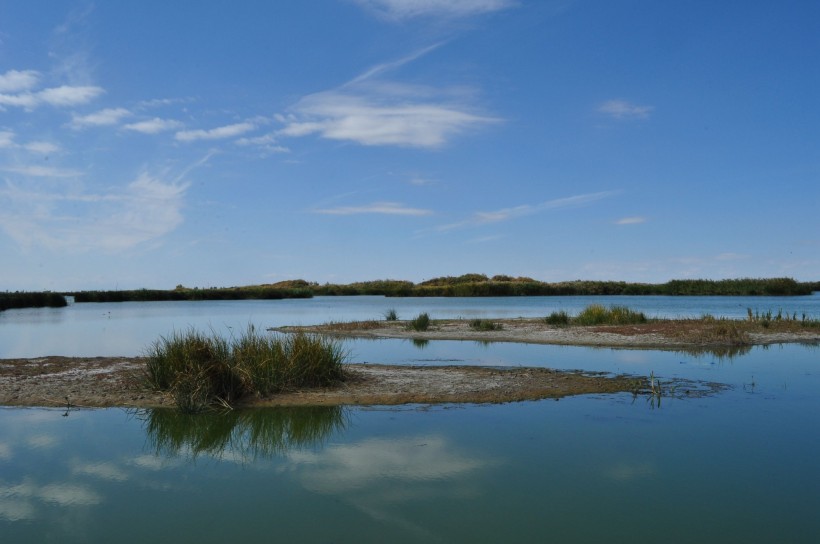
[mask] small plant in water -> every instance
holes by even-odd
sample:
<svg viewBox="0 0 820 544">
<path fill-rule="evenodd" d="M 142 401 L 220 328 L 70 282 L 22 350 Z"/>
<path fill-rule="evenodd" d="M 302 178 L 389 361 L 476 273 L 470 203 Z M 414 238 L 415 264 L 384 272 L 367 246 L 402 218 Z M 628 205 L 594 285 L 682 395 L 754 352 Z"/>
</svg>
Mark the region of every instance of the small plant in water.
<svg viewBox="0 0 820 544">
<path fill-rule="evenodd" d="M 386 321 L 396 321 L 398 320 L 398 316 L 397 312 L 394 308 L 390 308 L 392 309 L 389 309 L 383 314 Z"/>
</svg>

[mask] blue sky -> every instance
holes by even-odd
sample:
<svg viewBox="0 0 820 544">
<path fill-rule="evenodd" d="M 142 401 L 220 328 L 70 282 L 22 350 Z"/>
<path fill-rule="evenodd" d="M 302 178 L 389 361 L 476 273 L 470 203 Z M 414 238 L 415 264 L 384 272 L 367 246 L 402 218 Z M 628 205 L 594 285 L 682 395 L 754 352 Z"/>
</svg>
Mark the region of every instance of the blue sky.
<svg viewBox="0 0 820 544">
<path fill-rule="evenodd" d="M 245 285 L 300 278 L 324 283 L 396 278 L 415 281 L 470 272 L 529 276 L 546 281 L 585 279 L 661 282 L 677 278 L 792 277 L 804 281 L 820 279 L 820 3 L 751 1 L 377 0 L 106 2 L 32 0 L 0 4 L 0 290 L 164 288 Z"/>
</svg>

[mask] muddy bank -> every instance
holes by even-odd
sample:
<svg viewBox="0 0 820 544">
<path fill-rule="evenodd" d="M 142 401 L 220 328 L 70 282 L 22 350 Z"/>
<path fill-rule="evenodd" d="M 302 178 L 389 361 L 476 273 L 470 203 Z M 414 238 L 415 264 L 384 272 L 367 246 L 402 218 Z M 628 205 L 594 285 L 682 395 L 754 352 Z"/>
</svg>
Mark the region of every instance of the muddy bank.
<svg viewBox="0 0 820 544">
<path fill-rule="evenodd" d="M 476 330 L 470 327 L 470 320 L 438 320 L 426 331 L 409 330 L 405 321 L 365 321 L 301 327 L 292 326 L 270 329 L 281 332 L 315 332 L 338 337 L 361 338 L 386 338 L 420 340 L 465 340 L 485 342 L 510 342 L 618 348 L 654 349 L 684 351 L 718 351 L 722 349 L 781 343 L 820 343 L 820 329 L 801 329 L 798 323 L 783 323 L 766 328 L 742 321 L 706 320 L 664 320 L 632 325 L 576 326 L 563 327 L 547 325 L 543 319 L 518 318 L 487 320 L 500 326 L 497 330 Z"/>
<path fill-rule="evenodd" d="M 394 404 L 415 403 L 492 403 L 565 397 L 570 395 L 627 392 L 645 392 L 648 385 L 645 378 L 562 371 L 540 368 L 499 368 L 462 366 L 422 367 L 362 364 L 346 365 L 348 379 L 334 388 L 297 391 L 276 395 L 263 399 L 249 399 L 246 404 L 265 406 L 284 405 Z M 169 395 L 146 388 L 142 379 L 144 360 L 140 358 L 87 358 L 46 357 L 33 359 L 14 359 L 0 360 L 0 405 L 13 406 L 94 407 L 151 407 L 174 406 Z M 714 385 L 691 383 L 677 389 L 683 395 L 694 395 L 716 389 Z"/>
</svg>

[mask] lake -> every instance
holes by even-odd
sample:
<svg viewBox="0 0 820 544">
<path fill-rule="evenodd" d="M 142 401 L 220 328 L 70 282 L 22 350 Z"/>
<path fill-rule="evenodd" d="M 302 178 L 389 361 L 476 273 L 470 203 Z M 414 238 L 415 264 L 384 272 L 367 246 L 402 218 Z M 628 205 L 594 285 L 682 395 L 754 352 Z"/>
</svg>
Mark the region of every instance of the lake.
<svg viewBox="0 0 820 544">
<path fill-rule="evenodd" d="M 498 405 L 462 405 L 269 409 L 190 417 L 171 411 L 0 409 L 0 537 L 3 542 L 197 542 L 254 541 L 333 542 L 634 542 L 640 538 L 676 542 L 816 542 L 820 531 L 820 467 L 820 349 L 802 345 L 756 347 L 734 357 L 654 351 L 444 341 L 418 346 L 402 340 L 348 341 L 352 360 L 401 364 L 462 364 L 546 366 L 718 382 L 730 388 L 707 397 L 653 399 L 627 394 L 591 396 Z M 77 304 L 61 310 L 24 310 L 0 314 L 2 356 L 137 354 L 158 335 L 192 326 L 216 329 L 375 318 L 392 306 L 404 317 L 428 310 L 433 317 L 545 315 L 548 301 L 572 312 L 574 301 L 504 299 L 494 306 L 485 299 L 389 299 L 366 297 L 347 308 L 343 299 L 266 302 Z M 693 301 L 637 300 L 647 306 L 628 305 L 656 315 L 701 315 Z M 707 300 L 712 315 L 745 315 L 746 305 L 766 311 L 760 299 Z M 775 300 L 772 310 L 791 308 L 818 317 L 817 296 Z"/>
</svg>

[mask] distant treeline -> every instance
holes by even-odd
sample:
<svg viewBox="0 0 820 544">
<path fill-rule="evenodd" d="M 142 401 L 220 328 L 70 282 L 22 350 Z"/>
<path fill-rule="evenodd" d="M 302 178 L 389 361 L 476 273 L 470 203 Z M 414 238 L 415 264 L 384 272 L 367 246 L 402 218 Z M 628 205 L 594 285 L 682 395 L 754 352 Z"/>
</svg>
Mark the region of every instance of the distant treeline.
<svg viewBox="0 0 820 544">
<path fill-rule="evenodd" d="M 674 280 L 661 284 L 635 283 L 604 281 L 579 281 L 548 283 L 525 277 L 514 277 L 499 275 L 491 277 L 481 274 L 467 274 L 456 277 L 441 277 L 415 284 L 409 281 L 383 280 L 342 285 L 309 283 L 303 280 L 294 280 L 273 284 L 280 287 L 307 289 L 315 296 L 342 295 L 382 295 L 396 297 L 432 297 L 538 296 L 650 295 L 685 296 L 788 296 L 809 295 L 820 288 L 820 282 L 798 282 L 790 278 L 717 280 Z"/>
<path fill-rule="evenodd" d="M 222 288 L 187 288 L 179 286 L 172 290 L 154 290 L 150 289 L 103 291 L 83 291 L 71 293 L 77 303 L 90 302 L 159 301 L 234 300 L 273 300 L 291 298 L 311 298 L 313 295 L 310 290 L 295 288 L 282 288 L 270 286 L 257 286 Z"/>
<path fill-rule="evenodd" d="M 32 307 L 63 307 L 67 305 L 67 301 L 63 295 L 57 293 L 47 292 L 0 292 L 0 311 L 10 309 L 14 309 Z"/>
<path fill-rule="evenodd" d="M 380 280 L 347 284 L 320 284 L 299 279 L 263 285 L 222 288 L 188 288 L 181 285 L 172 290 L 141 289 L 135 290 L 89 291 L 69 292 L 61 294 L 48 292 L 0 292 L 0 309 L 53 306 L 60 307 L 67 305 L 64 295 L 73 295 L 75 302 L 170 301 L 187 300 L 238 300 L 249 299 L 266 300 L 320 296 L 381 295 L 391 297 L 473 297 L 500 296 L 586 296 L 619 295 L 718 296 L 794 296 L 809 295 L 814 291 L 820 291 L 820 282 L 798 282 L 790 278 L 712 280 L 674 280 L 660 284 L 634 283 L 607 281 L 579 281 L 551 283 L 542 282 L 530 278 L 499 275 L 491 277 L 481 274 L 466 274 L 458 277 L 440 277 L 418 283 L 400 280 Z"/>
</svg>

